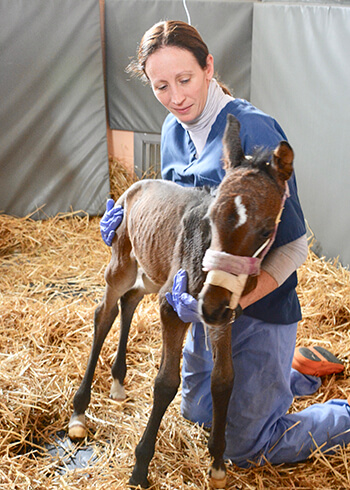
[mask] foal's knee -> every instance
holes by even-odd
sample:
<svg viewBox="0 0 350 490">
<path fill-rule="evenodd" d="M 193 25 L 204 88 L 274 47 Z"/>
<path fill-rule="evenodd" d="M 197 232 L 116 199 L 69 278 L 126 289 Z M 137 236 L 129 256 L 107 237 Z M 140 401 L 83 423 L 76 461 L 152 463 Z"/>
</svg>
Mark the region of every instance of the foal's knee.
<svg viewBox="0 0 350 490">
<path fill-rule="evenodd" d="M 213 396 L 217 395 L 218 396 L 223 395 L 226 393 L 230 395 L 232 391 L 233 387 L 234 380 L 233 375 L 232 377 L 228 377 L 225 379 L 213 379 L 211 385 L 211 391 Z"/>
</svg>

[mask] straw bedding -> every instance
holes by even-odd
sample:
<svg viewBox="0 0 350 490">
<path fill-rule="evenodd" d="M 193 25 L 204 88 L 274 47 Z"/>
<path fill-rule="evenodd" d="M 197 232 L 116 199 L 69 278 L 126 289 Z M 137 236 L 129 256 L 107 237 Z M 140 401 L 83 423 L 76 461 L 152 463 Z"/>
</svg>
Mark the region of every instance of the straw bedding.
<svg viewBox="0 0 350 490">
<path fill-rule="evenodd" d="M 111 380 L 110 369 L 115 353 L 119 328 L 113 328 L 105 343 L 97 368 L 92 391 L 92 399 L 87 414 L 89 437 L 81 445 L 71 443 L 63 435 L 61 443 L 57 436 L 65 433 L 72 409 L 72 399 L 83 375 L 93 336 L 92 320 L 95 307 L 103 295 L 104 285 L 103 273 L 111 252 L 100 239 L 99 220 L 80 213 L 71 213 L 40 221 L 0 214 L 0 487 L 6 489 L 125 489 L 134 461 L 134 449 L 147 422 L 152 403 L 152 385 L 159 365 L 161 344 L 157 300 L 155 296 L 145 298 L 136 311 L 130 336 L 126 387 L 129 398 L 121 404 L 108 398 Z M 291 410 L 297 411 L 316 402 L 323 402 L 332 398 L 346 398 L 350 393 L 348 386 L 350 350 L 350 272 L 338 263 L 318 258 L 310 249 L 308 259 L 299 272 L 299 292 L 304 318 L 299 327 L 298 344 L 318 344 L 330 349 L 344 361 L 346 368 L 343 374 L 324 378 L 322 387 L 315 395 L 294 401 Z M 183 420 L 179 413 L 179 394 L 164 416 L 156 447 L 156 453 L 150 467 L 150 477 L 153 489 L 207 489 L 206 473 L 209 463 L 206 431 Z M 312 459 L 296 465 L 267 466 L 248 470 L 229 467 L 228 489 L 279 489 L 284 488 L 313 489 L 350 489 L 350 449 L 340 449 L 336 454 L 326 457 L 316 450 Z M 112 173 L 112 196 L 117 197 L 132 181 L 121 167 L 114 165 Z M 84 468 L 70 469 L 68 461 L 81 446 L 90 448 L 91 462 Z M 45 443 L 52 449 L 45 451 Z"/>
</svg>

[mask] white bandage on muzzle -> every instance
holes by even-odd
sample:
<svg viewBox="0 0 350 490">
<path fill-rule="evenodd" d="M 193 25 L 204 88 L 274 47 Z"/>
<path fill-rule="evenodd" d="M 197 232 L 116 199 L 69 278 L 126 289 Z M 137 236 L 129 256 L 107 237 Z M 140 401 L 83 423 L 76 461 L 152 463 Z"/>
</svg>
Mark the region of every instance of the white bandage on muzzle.
<svg viewBox="0 0 350 490">
<path fill-rule="evenodd" d="M 230 302 L 228 307 L 233 310 L 237 307 L 248 277 L 247 274 L 232 275 L 234 274 L 219 270 L 210 270 L 208 273 L 204 284 L 218 286 L 228 290 L 231 292 L 231 297 Z"/>
</svg>

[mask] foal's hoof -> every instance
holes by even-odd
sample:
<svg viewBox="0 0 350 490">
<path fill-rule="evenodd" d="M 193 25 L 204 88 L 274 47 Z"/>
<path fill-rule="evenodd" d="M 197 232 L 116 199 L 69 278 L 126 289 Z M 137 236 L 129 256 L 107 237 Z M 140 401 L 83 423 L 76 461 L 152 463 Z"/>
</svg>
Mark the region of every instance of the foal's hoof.
<svg viewBox="0 0 350 490">
<path fill-rule="evenodd" d="M 221 469 L 222 470 L 217 470 L 213 468 L 212 467 L 209 473 L 209 484 L 210 488 L 215 489 L 225 489 L 226 487 L 226 482 L 227 480 L 226 475 L 226 471 Z"/>
<path fill-rule="evenodd" d="M 120 402 L 125 400 L 126 399 L 126 395 L 124 386 L 119 383 L 119 381 L 115 380 L 114 379 L 111 387 L 110 396 L 113 400 L 120 401 Z"/>
<path fill-rule="evenodd" d="M 129 488 L 132 489 L 140 488 L 141 487 L 143 489 L 148 489 L 150 486 L 149 482 L 147 478 L 141 482 L 136 481 L 132 476 L 131 477 L 129 480 Z"/>
<path fill-rule="evenodd" d="M 224 478 L 220 479 L 215 479 L 212 477 L 210 477 L 209 482 L 210 488 L 215 489 L 225 489 L 226 487 L 226 475 Z"/>
<path fill-rule="evenodd" d="M 129 482 L 130 487 L 133 489 L 141 487 L 141 488 L 146 489 L 150 487 L 150 485 L 147 476 L 147 471 L 143 468 L 141 471 L 138 467 L 137 463 L 136 463 L 133 469 Z"/>
<path fill-rule="evenodd" d="M 85 416 L 83 415 L 82 415 L 74 417 L 73 415 L 72 417 L 69 424 L 68 430 L 68 434 L 71 440 L 83 439 L 85 438 L 87 434 L 87 430 L 85 424 Z"/>
</svg>

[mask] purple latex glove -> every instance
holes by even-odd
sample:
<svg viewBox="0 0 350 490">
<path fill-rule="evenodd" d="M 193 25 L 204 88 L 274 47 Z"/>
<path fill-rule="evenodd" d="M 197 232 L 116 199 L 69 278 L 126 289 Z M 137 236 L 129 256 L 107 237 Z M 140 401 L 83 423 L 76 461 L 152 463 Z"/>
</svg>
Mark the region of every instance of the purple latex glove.
<svg viewBox="0 0 350 490">
<path fill-rule="evenodd" d="M 180 269 L 176 274 L 174 278 L 173 287 L 171 293 L 166 293 L 166 298 L 169 304 L 173 307 L 174 311 L 178 314 L 179 318 L 185 323 L 189 323 L 202 322 L 198 312 L 198 303 L 196 299 L 186 292 L 187 288 L 187 271 Z"/>
<path fill-rule="evenodd" d="M 124 212 L 122 206 L 118 205 L 119 206 L 114 207 L 114 199 L 107 199 L 106 210 L 103 216 L 100 221 L 100 230 L 102 238 L 106 245 L 111 246 L 116 230 L 122 221 Z"/>
<path fill-rule="evenodd" d="M 166 293 L 166 298 L 168 302 L 184 323 L 193 323 L 202 322 L 201 318 L 198 312 L 198 303 L 196 299 L 186 292 L 187 286 L 187 271 L 180 269 L 175 275 L 173 284 L 172 293 Z M 242 307 L 238 303 L 231 320 L 233 322 L 239 318 L 243 313 Z"/>
</svg>

